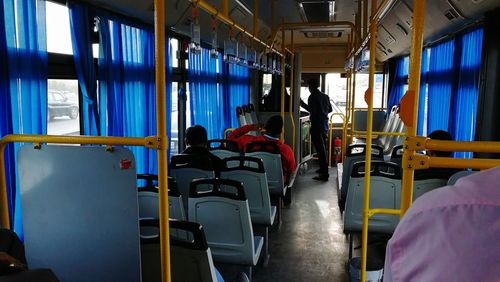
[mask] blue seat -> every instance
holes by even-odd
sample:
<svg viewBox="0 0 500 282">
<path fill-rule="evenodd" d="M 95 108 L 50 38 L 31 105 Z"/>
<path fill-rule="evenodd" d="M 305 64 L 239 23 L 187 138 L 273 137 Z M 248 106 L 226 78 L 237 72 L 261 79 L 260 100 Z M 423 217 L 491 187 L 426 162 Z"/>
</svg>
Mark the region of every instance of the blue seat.
<svg viewBox="0 0 500 282">
<path fill-rule="evenodd" d="M 171 234 L 170 239 L 171 251 L 170 255 L 171 259 L 171 278 L 173 282 L 195 281 L 208 282 L 224 281 L 218 277 L 212 258 L 211 250 L 208 246 L 204 231 L 201 225 L 193 222 L 170 220 L 169 224 Z M 161 281 L 161 265 L 159 231 L 159 224 L 157 219 L 142 219 L 140 223 L 141 228 L 151 228 L 156 230 L 155 236 L 141 237 L 141 251 L 142 281 Z M 189 234 L 185 237 L 175 236 L 174 234 Z"/>
<path fill-rule="evenodd" d="M 233 180 L 212 178 L 214 179 L 203 179 L 195 180 L 191 183 L 191 187 L 189 201 L 189 217 L 191 221 L 200 223 L 204 228 L 208 243 L 212 251 L 213 259 L 217 262 L 253 266 L 255 266 L 262 250 L 264 238 L 260 236 L 254 236 L 251 221 L 248 203 L 242 183 Z M 211 190 L 205 190 L 208 185 Z M 198 190 L 201 186 L 202 190 Z"/>
<path fill-rule="evenodd" d="M 371 166 L 372 170 L 370 180 L 370 208 L 399 209 L 401 196 L 401 170 L 399 166 L 393 163 L 380 161 L 372 161 Z M 360 232 L 362 229 L 362 220 L 364 197 L 365 161 L 354 164 L 350 179 L 345 211 L 344 216 L 344 233 Z M 378 214 L 371 217 L 369 221 L 369 232 L 375 232 L 392 234 L 399 221 L 399 217 L 395 215 Z"/>
<path fill-rule="evenodd" d="M 258 224 L 270 226 L 273 224 L 276 213 L 276 207 L 271 205 L 266 172 L 262 160 L 257 158 L 241 156 L 242 157 L 232 157 L 224 160 L 224 167 L 221 173 L 221 178 L 234 180 L 242 183 L 247 197 L 250 210 L 251 219 L 253 224 Z"/>
<path fill-rule="evenodd" d="M 342 180 L 339 193 L 338 192 L 339 198 L 339 205 L 341 212 L 345 210 L 345 203 L 347 196 L 350 178 L 353 168 L 354 163 L 365 160 L 365 156 L 366 144 L 354 144 L 347 147 L 345 159 L 343 163 L 343 167 Z M 383 150 L 381 146 L 376 145 L 372 145 L 372 160 L 383 160 Z"/>
<path fill-rule="evenodd" d="M 420 170 L 416 170 L 414 175 L 414 179 L 413 202 L 419 197 L 424 194 L 435 189 L 446 186 L 448 181 L 451 176 L 460 171 L 456 169 L 440 168 L 430 168 L 432 169 Z"/>
<path fill-rule="evenodd" d="M 169 174 L 176 180 L 178 189 L 182 198 L 184 206 L 184 211 L 188 210 L 188 202 L 191 180 L 203 178 L 211 178 L 215 177 L 214 167 L 212 162 L 207 156 L 201 156 L 182 154 L 178 155 L 172 156 L 171 160 Z"/>
<path fill-rule="evenodd" d="M 215 140 L 210 140 L 207 142 L 207 146 L 212 154 L 222 159 L 230 157 L 234 157 L 239 156 L 242 154 L 239 149 L 237 142 L 229 140 L 223 139 L 213 139 Z"/>
</svg>

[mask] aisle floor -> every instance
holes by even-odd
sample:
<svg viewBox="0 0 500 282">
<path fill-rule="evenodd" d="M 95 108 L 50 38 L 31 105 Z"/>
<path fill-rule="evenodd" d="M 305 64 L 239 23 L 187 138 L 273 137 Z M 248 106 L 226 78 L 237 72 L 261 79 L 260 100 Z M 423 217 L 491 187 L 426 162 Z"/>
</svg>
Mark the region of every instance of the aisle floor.
<svg viewBox="0 0 500 282">
<path fill-rule="evenodd" d="M 283 221 L 280 229 L 270 232 L 270 249 L 271 257 L 267 268 L 257 267 L 254 271 L 253 282 L 282 281 L 349 281 L 345 268 L 348 254 L 348 243 L 347 238 L 342 231 L 342 221 L 337 203 L 336 168 L 330 170 L 330 180 L 326 182 L 321 182 L 311 179 L 315 175 L 313 167 L 306 173 L 297 177 L 296 183 L 293 192 L 293 201 L 291 205 L 283 210 Z"/>
</svg>

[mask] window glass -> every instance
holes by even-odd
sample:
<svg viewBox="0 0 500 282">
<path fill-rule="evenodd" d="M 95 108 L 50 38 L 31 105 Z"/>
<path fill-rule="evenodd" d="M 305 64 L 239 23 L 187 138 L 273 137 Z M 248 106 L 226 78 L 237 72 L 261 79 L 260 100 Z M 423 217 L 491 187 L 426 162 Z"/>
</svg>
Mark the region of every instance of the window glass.
<svg viewBox="0 0 500 282">
<path fill-rule="evenodd" d="M 333 109 L 333 113 L 340 113 L 345 114 L 346 110 L 346 88 L 347 80 L 346 78 L 342 78 L 340 73 L 330 73 L 325 75 L 325 93 L 329 96 Z M 334 123 L 342 123 L 342 119 L 340 116 L 336 116 L 332 119 Z"/>
<path fill-rule="evenodd" d="M 78 80 L 62 80 L 48 79 L 48 95 L 47 99 L 48 103 L 47 118 L 47 133 L 50 135 L 80 135 L 79 109 L 78 88 Z"/>
<path fill-rule="evenodd" d="M 356 74 L 355 104 L 355 108 L 367 108 L 368 106 L 364 99 L 364 94 L 368 88 L 369 82 L 369 74 Z M 383 103 L 382 100 L 383 86 L 383 82 L 384 74 L 375 74 L 375 87 L 373 93 L 373 108 L 381 108 Z"/>
<path fill-rule="evenodd" d="M 49 52 L 65 54 L 73 54 L 70 29 L 69 12 L 68 7 L 48 1 L 47 0 L 46 5 L 47 50 Z"/>
<path fill-rule="evenodd" d="M 170 39 L 172 54 L 172 67 L 175 68 L 179 67 L 178 53 L 179 47 L 179 43 L 178 39 L 174 38 L 173 38 L 171 39 Z"/>
<path fill-rule="evenodd" d="M 178 150 L 179 150 L 178 145 L 179 145 L 178 140 L 178 128 L 179 130 L 178 121 L 178 82 L 173 82 L 172 85 L 172 101 L 171 122 L 171 133 L 170 146 L 171 154 L 174 155 L 179 153 Z"/>
</svg>

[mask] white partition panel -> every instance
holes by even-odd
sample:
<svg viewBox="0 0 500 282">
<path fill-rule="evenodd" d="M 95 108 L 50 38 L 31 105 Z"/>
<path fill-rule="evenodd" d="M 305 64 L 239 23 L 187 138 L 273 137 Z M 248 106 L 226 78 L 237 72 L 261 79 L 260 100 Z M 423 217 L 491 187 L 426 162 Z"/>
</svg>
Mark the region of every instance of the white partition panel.
<svg viewBox="0 0 500 282">
<path fill-rule="evenodd" d="M 116 148 L 110 153 L 102 147 L 56 146 L 44 146 L 40 149 L 34 149 L 32 145 L 24 145 L 18 153 L 18 164 L 26 255 L 30 268 L 51 268 L 61 281 L 140 281 L 140 247 L 138 217 L 138 205 L 136 183 L 136 166 L 134 156 L 128 149 Z"/>
</svg>

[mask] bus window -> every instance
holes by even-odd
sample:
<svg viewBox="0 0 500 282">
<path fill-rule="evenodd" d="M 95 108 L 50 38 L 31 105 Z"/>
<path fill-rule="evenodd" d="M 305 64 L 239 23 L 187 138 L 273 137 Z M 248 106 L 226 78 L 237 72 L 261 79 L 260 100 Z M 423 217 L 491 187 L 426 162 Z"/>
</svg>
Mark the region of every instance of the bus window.
<svg viewBox="0 0 500 282">
<path fill-rule="evenodd" d="M 47 40 L 47 50 L 48 52 L 73 55 L 73 53 L 70 30 L 69 14 L 69 10 L 66 6 L 47 1 L 46 6 L 46 18 Z"/>
<path fill-rule="evenodd" d="M 80 135 L 79 109 L 78 92 L 78 80 L 66 80 L 62 79 L 58 80 L 49 78 L 48 83 L 47 104 L 48 102 L 47 115 L 47 134 L 52 135 Z"/>
</svg>

